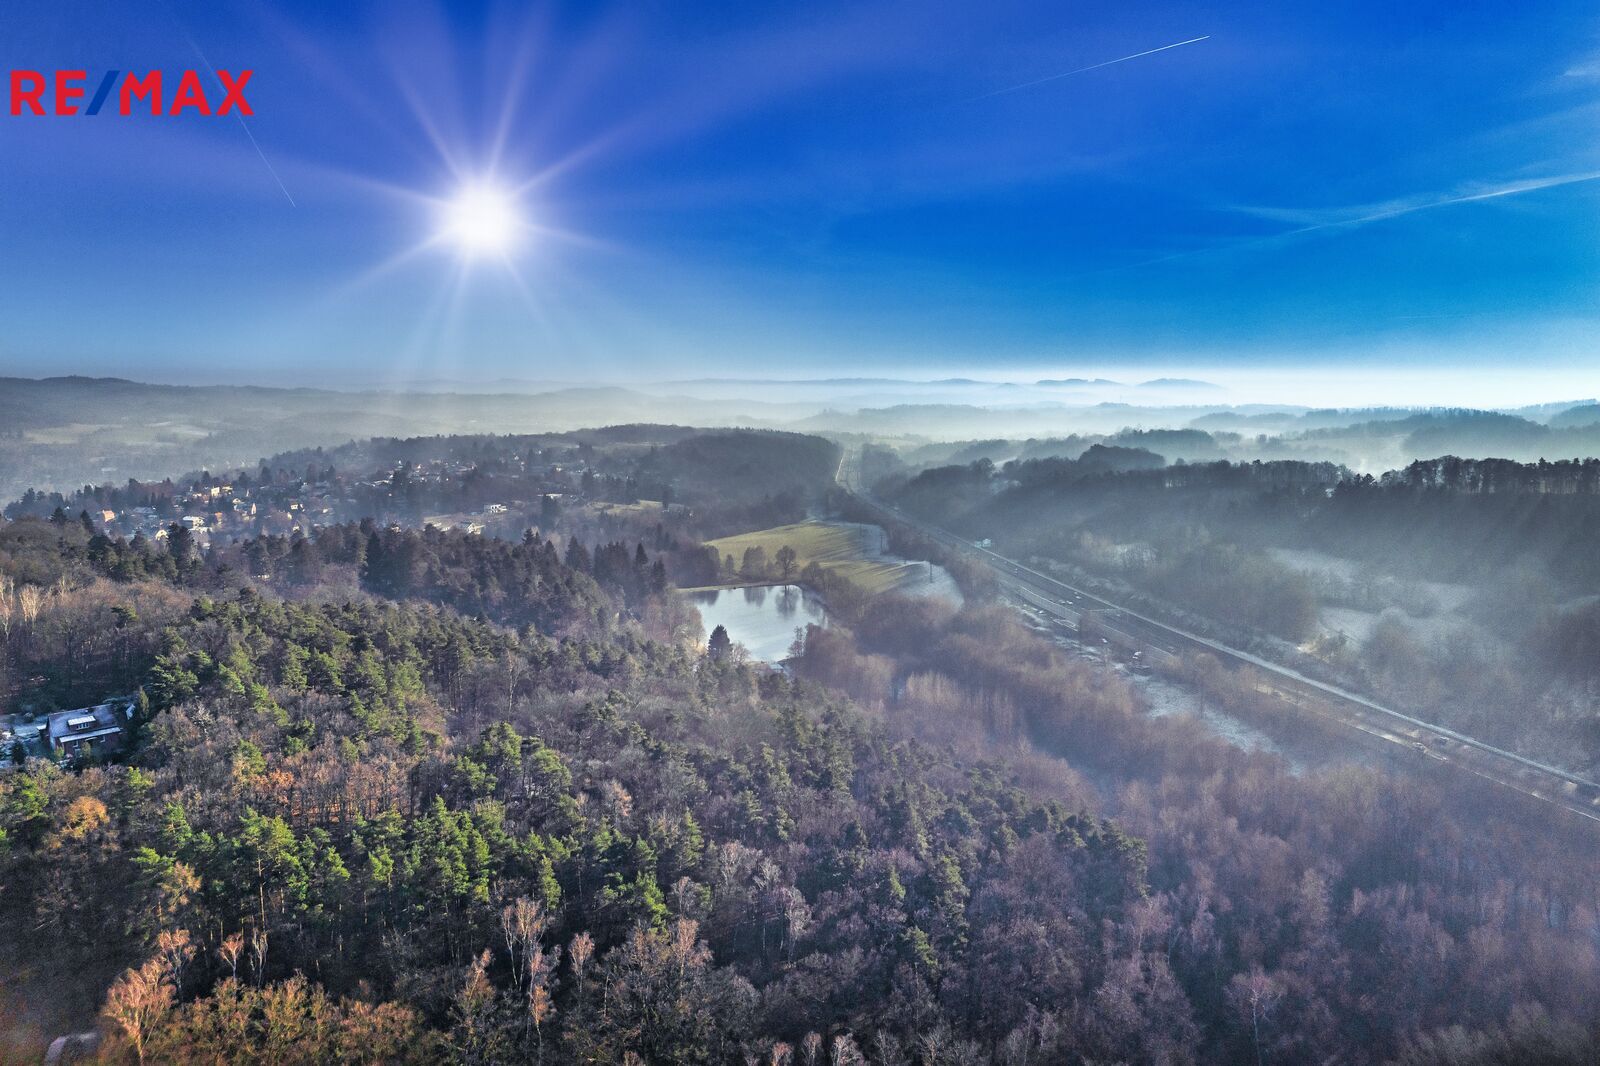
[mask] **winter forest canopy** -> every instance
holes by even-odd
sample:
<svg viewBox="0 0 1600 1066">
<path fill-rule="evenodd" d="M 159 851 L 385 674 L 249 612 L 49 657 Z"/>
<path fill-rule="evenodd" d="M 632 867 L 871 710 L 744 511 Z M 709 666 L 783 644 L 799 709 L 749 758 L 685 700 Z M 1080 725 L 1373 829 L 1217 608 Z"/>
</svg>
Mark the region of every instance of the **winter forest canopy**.
<svg viewBox="0 0 1600 1066">
<path fill-rule="evenodd" d="M 335 482 L 407 462 L 422 495 L 389 481 L 392 517 L 197 543 L 179 522 L 161 540 L 107 533 L 87 513 L 99 490 L 20 506 L 0 531 L 6 700 L 42 712 L 137 692 L 135 743 L 122 757 L 64 768 L 35 757 L 0 775 L 1 1026 L 20 1058 L 50 1035 L 99 1025 L 108 1062 L 422 1061 L 920 1063 L 1307 1061 L 1438 1063 L 1589 1060 L 1597 1052 L 1596 863 L 1591 838 L 1460 784 L 1351 763 L 1304 771 L 1213 737 L 1196 721 L 1150 718 L 1127 678 L 1071 655 L 1023 626 L 976 572 L 959 570 L 968 605 L 892 596 L 830 598 L 831 625 L 803 633 L 787 672 L 745 662 L 727 641 L 711 643 L 674 587 L 697 579 L 702 538 L 834 505 L 837 447 L 808 437 L 680 437 L 616 434 L 580 461 L 592 476 L 555 512 L 531 503 L 514 538 L 414 524 L 462 485 L 493 485 L 530 442 L 375 442 L 355 455 L 266 462 L 255 481 Z M 1226 590 L 1285 580 L 1258 549 L 1269 540 L 1369 532 L 1409 544 L 1423 566 L 1461 576 L 1430 531 L 1477 523 L 1484 552 L 1511 515 L 1548 505 L 1546 565 L 1570 582 L 1591 580 L 1561 531 L 1581 528 L 1594 493 L 1586 467 L 1427 463 L 1375 480 L 1312 464 L 1152 466 L 1142 455 L 1101 449 L 1073 462 L 1035 460 L 891 475 L 881 488 L 966 529 L 1005 527 L 1049 552 L 1073 521 L 1104 540 L 1133 527 L 1180 561 L 1126 580 L 1198 613 Z M 1557 613 L 1537 621 L 1581 642 L 1584 621 Z M 681 501 L 654 509 L 632 502 L 653 483 Z M 461 471 L 432 479 L 433 461 L 470 455 Z"/>
</svg>

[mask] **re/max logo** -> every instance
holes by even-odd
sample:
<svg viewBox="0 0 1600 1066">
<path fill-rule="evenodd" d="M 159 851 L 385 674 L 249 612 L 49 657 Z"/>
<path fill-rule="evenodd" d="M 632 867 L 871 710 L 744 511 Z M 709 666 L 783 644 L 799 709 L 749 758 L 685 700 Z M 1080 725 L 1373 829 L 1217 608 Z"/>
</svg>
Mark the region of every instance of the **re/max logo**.
<svg viewBox="0 0 1600 1066">
<path fill-rule="evenodd" d="M 236 109 L 242 116 L 255 114 L 242 93 L 254 71 L 245 69 L 236 77 L 224 69 L 215 72 L 224 94 L 214 110 L 198 71 L 190 69 L 168 79 L 158 69 L 141 75 L 132 71 L 106 70 L 91 98 L 87 96 L 88 74 L 87 70 L 55 70 L 51 79 L 39 71 L 11 69 L 9 80 L 9 115 L 99 115 L 115 91 L 117 113 L 126 116 L 147 106 L 150 115 L 179 115 L 191 110 L 202 115 L 226 115 Z M 165 105 L 164 86 L 173 89 L 169 104 Z M 79 104 L 88 97 L 86 107 Z"/>
</svg>

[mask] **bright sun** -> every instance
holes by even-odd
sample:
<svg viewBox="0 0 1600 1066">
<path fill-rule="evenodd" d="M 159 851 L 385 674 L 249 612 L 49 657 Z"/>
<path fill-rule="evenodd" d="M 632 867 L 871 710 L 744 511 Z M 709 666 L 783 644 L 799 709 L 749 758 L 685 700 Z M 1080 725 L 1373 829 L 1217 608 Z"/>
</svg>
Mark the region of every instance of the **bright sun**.
<svg viewBox="0 0 1600 1066">
<path fill-rule="evenodd" d="M 441 237 L 455 244 L 464 255 L 472 258 L 507 254 L 514 248 L 525 228 L 514 199 L 501 190 L 487 185 L 463 187 L 445 207 Z"/>
</svg>

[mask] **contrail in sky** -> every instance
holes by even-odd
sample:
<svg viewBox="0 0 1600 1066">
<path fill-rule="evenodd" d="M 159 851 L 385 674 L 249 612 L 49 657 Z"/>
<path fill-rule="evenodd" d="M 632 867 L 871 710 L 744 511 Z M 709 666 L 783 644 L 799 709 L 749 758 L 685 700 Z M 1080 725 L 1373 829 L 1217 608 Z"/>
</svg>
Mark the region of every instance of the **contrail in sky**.
<svg viewBox="0 0 1600 1066">
<path fill-rule="evenodd" d="M 234 113 L 247 137 L 266 168 L 292 207 L 298 206 L 276 170 L 268 159 L 243 116 L 242 110 L 235 109 Z M 168 13 L 195 53 L 211 74 L 214 81 L 220 84 L 216 71 L 194 38 L 187 30 L 174 9 L 168 4 Z"/>
<path fill-rule="evenodd" d="M 1001 89 L 972 98 L 974 100 L 981 100 L 1007 94 L 1120 63 L 1209 39 L 1210 34 L 1162 46 L 1119 58 L 1101 62 L 1073 70 Z"/>
<path fill-rule="evenodd" d="M 297 206 L 292 196 L 259 144 L 244 118 L 241 110 L 235 109 L 234 113 L 247 137 L 266 168 L 292 207 Z M 191 46 L 212 75 L 214 81 L 220 82 L 215 69 L 193 38 L 185 32 Z"/>
</svg>

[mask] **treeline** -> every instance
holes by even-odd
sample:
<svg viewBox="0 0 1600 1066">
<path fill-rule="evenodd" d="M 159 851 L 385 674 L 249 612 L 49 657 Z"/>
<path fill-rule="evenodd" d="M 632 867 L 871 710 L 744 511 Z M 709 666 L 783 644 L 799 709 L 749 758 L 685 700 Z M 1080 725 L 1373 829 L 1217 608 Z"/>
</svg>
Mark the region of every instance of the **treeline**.
<svg viewBox="0 0 1600 1066">
<path fill-rule="evenodd" d="M 1429 488 L 1447 489 L 1455 492 L 1478 493 L 1514 492 L 1593 494 L 1600 491 L 1600 459 L 1592 458 L 1523 463 L 1505 459 L 1472 459 L 1449 455 L 1434 459 L 1414 461 L 1401 470 L 1386 472 L 1376 481 L 1369 476 L 1348 480 L 1339 486 L 1339 491 L 1352 492 L 1379 487 L 1412 491 Z"/>
<path fill-rule="evenodd" d="M 967 465 L 985 459 L 999 466 L 1006 462 L 1043 459 L 1076 460 L 1096 448 L 1117 452 L 1144 452 L 1163 455 L 1177 462 L 1205 462 L 1220 459 L 1241 443 L 1241 435 L 1231 432 L 1184 428 L 1139 429 L 1128 428 L 1109 434 L 1074 434 L 1063 437 L 1016 439 L 996 439 L 920 445 L 897 453 L 878 445 L 867 445 L 868 449 L 886 452 L 895 459 L 890 465 L 879 460 L 880 466 L 922 468 L 934 466 Z"/>
<path fill-rule="evenodd" d="M 175 514 L 172 497 L 177 490 L 172 480 L 146 484 L 130 478 L 126 485 L 87 485 L 74 493 L 42 492 L 30 488 L 18 499 L 4 506 L 4 517 L 13 520 L 27 516 L 49 518 L 58 511 L 76 517 L 82 510 L 121 509 L 136 507 L 152 507 L 160 514 Z"/>
<path fill-rule="evenodd" d="M 1448 458 L 1412 466 L 1378 480 L 1354 479 L 1343 481 L 1317 515 L 1304 524 L 1303 540 L 1314 547 L 1344 540 L 1346 555 L 1407 559 L 1407 565 L 1439 579 L 1481 582 L 1522 562 L 1534 563 L 1553 578 L 1583 591 L 1600 591 L 1600 564 L 1586 547 L 1600 515 L 1600 496 L 1593 490 L 1597 461 L 1544 464 L 1511 464 L 1498 461 L 1454 461 Z"/>
<path fill-rule="evenodd" d="M 1300 642 L 1314 632 L 1318 604 L 1312 581 L 1261 552 L 1263 523 L 1285 523 L 1325 503 L 1328 491 L 1340 482 L 1343 471 L 1333 464 L 1290 461 L 1196 463 L 1155 468 L 1139 455 L 1086 455 L 1080 460 L 1049 459 L 1014 461 L 997 470 L 984 462 L 923 472 L 899 487 L 890 482 L 882 487 L 901 505 L 972 539 L 991 538 L 1002 552 L 1018 557 L 1045 556 L 1124 581 L 1142 592 L 1240 628 Z"/>
<path fill-rule="evenodd" d="M 1025 460 L 1007 464 L 998 472 L 1005 478 L 1016 482 L 1019 493 L 1056 488 L 1096 476 L 1105 476 L 1107 491 L 1174 490 L 1196 489 L 1306 492 L 1337 485 L 1344 472 L 1334 463 L 1285 460 L 1164 464 L 1150 461 L 1161 457 L 1136 451 L 1103 449 L 1099 454 L 1092 449 L 1077 460 Z"/>
<path fill-rule="evenodd" d="M 637 477 L 662 479 L 679 487 L 680 497 L 704 503 L 719 498 L 753 498 L 780 491 L 796 492 L 817 497 L 831 485 L 840 459 L 840 447 L 820 437 L 772 430 L 740 430 L 702 433 L 649 451 L 637 459 Z"/>
<path fill-rule="evenodd" d="M 1166 464 L 1158 454 L 1138 449 L 1111 448 L 1095 445 L 1076 458 L 1047 458 L 1012 460 L 999 467 L 984 458 L 967 465 L 938 467 L 923 471 L 911 478 L 886 479 L 876 489 L 926 513 L 958 518 L 963 509 L 1000 494 L 999 505 L 1016 508 L 1031 502 L 1050 503 L 1049 498 L 1070 490 L 1075 496 L 1103 499 L 1130 495 L 1196 490 L 1312 495 L 1334 488 L 1346 480 L 1349 473 L 1334 463 L 1281 460 Z"/>
<path fill-rule="evenodd" d="M 1269 546 L 1310 548 L 1392 569 L 1400 560 L 1408 573 L 1444 581 L 1485 582 L 1513 567 L 1531 562 L 1555 579 L 1583 591 L 1600 591 L 1600 558 L 1584 547 L 1600 515 L 1600 459 L 1523 463 L 1444 456 L 1376 477 L 1349 473 L 1332 464 L 1291 461 L 1174 465 L 1158 470 L 1087 475 L 1072 462 L 1049 460 L 1015 463 L 998 470 L 979 464 L 926 471 L 902 485 L 886 483 L 883 490 L 914 511 L 961 531 L 1006 530 L 1011 543 L 1038 548 L 1046 531 L 1058 550 L 1083 532 L 1119 540 L 1158 541 L 1200 530 L 1246 548 Z"/>
</svg>

